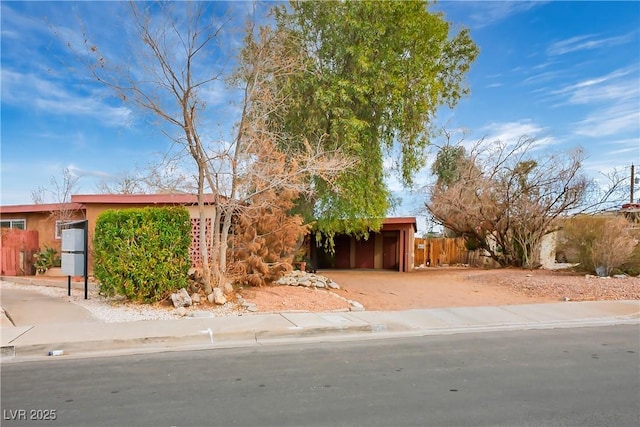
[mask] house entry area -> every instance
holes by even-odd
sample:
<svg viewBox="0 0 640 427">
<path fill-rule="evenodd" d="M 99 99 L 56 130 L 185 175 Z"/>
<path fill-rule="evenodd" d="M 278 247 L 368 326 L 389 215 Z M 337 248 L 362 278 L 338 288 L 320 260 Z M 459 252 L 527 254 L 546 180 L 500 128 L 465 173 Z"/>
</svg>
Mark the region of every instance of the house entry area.
<svg viewBox="0 0 640 427">
<path fill-rule="evenodd" d="M 358 239 L 353 236 L 345 235 L 339 235 L 334 238 L 334 254 L 316 245 L 314 241 L 311 242 L 311 263 L 318 269 L 380 269 L 396 271 L 410 271 L 413 267 L 413 262 L 415 223 L 415 218 L 388 218 L 383 224 L 382 229 L 376 233 L 370 233 L 368 239 Z"/>
</svg>

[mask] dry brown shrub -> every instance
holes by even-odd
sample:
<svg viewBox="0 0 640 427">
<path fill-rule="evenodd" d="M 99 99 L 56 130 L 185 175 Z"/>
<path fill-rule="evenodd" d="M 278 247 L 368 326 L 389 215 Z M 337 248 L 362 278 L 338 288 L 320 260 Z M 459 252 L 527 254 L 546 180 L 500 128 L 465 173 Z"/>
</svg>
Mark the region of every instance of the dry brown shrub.
<svg viewBox="0 0 640 427">
<path fill-rule="evenodd" d="M 580 215 L 564 221 L 560 249 L 574 257 L 573 261 L 579 262 L 581 270 L 594 272 L 599 268 L 603 268 L 606 275 L 610 275 L 613 269 L 620 267 L 629 260 L 638 242 L 632 234 L 631 223 L 622 216 L 606 216 Z"/>
</svg>

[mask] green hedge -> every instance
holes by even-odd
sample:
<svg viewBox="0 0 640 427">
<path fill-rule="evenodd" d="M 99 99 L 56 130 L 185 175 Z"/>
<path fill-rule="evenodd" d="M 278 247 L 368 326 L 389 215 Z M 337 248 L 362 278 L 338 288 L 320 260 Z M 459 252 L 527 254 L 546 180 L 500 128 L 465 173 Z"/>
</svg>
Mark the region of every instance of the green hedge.
<svg viewBox="0 0 640 427">
<path fill-rule="evenodd" d="M 100 283 L 100 292 L 106 296 L 123 295 L 132 301 L 156 302 L 168 297 L 170 293 L 185 286 L 190 264 L 189 252 L 191 241 L 191 228 L 189 214 L 185 208 L 142 208 L 104 211 L 97 219 L 93 242 L 94 254 L 94 274 Z"/>
</svg>

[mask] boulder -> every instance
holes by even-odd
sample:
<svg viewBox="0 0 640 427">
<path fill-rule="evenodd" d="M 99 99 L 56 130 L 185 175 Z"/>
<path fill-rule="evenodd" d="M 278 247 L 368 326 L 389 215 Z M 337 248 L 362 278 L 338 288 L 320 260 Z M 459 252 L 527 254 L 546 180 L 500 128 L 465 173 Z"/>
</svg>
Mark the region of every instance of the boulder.
<svg viewBox="0 0 640 427">
<path fill-rule="evenodd" d="M 363 305 L 357 301 L 349 300 L 350 307 L 349 308 L 350 311 L 363 311 L 365 310 Z"/>
<path fill-rule="evenodd" d="M 171 296 L 172 301 L 175 308 L 183 307 L 187 307 L 192 305 L 192 300 L 185 288 L 181 288 L 177 293 L 173 293 Z"/>
<path fill-rule="evenodd" d="M 227 301 L 223 291 L 219 288 L 215 288 L 213 291 L 213 297 L 214 303 L 220 305 L 224 305 Z"/>
</svg>

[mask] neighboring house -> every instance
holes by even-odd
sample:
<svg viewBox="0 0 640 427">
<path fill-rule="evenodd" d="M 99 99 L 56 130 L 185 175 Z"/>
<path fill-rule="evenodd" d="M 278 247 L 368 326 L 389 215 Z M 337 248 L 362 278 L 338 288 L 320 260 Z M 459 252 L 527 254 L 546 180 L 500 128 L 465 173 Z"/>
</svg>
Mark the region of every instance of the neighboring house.
<svg viewBox="0 0 640 427">
<path fill-rule="evenodd" d="M 360 239 L 347 235 L 338 235 L 334 237 L 334 253 L 332 254 L 317 245 L 312 236 L 311 243 L 311 262 L 313 267 L 319 269 L 333 268 L 338 269 L 381 269 L 405 272 L 413 270 L 414 266 L 414 242 L 417 225 L 415 217 L 397 217 L 384 219 L 381 231 L 374 233 L 370 233 L 368 239 Z"/>
<path fill-rule="evenodd" d="M 78 203 L 71 203 L 59 204 L 42 204 L 20 205 L 0 206 L 0 224 L 1 228 L 5 228 L 37 231 L 39 235 L 39 243 L 41 247 L 48 246 L 60 250 L 61 226 L 64 222 L 59 219 L 58 212 L 64 210 L 68 219 L 73 220 L 84 219 L 84 215 L 83 206 Z"/>
<path fill-rule="evenodd" d="M 140 194 L 130 195 L 96 194 L 94 195 L 75 195 L 71 197 L 71 203 L 61 204 L 43 204 L 0 206 L 0 223 L 3 228 L 14 228 L 38 231 L 40 248 L 47 246 L 60 250 L 61 238 L 61 226 L 64 222 L 57 219 L 56 213 L 63 209 L 73 214 L 66 216 L 71 220 L 88 219 L 89 237 L 89 245 L 91 246 L 97 218 L 104 211 L 110 209 L 120 209 L 156 206 L 183 206 L 189 211 L 192 225 L 192 241 L 191 254 L 192 264 L 196 265 L 200 264 L 199 230 L 199 218 L 197 203 L 197 196 L 189 194 L 158 194 L 144 195 Z M 213 197 L 209 195 L 207 199 L 208 209 L 212 209 Z M 91 257 L 89 271 L 93 272 Z"/>
</svg>

